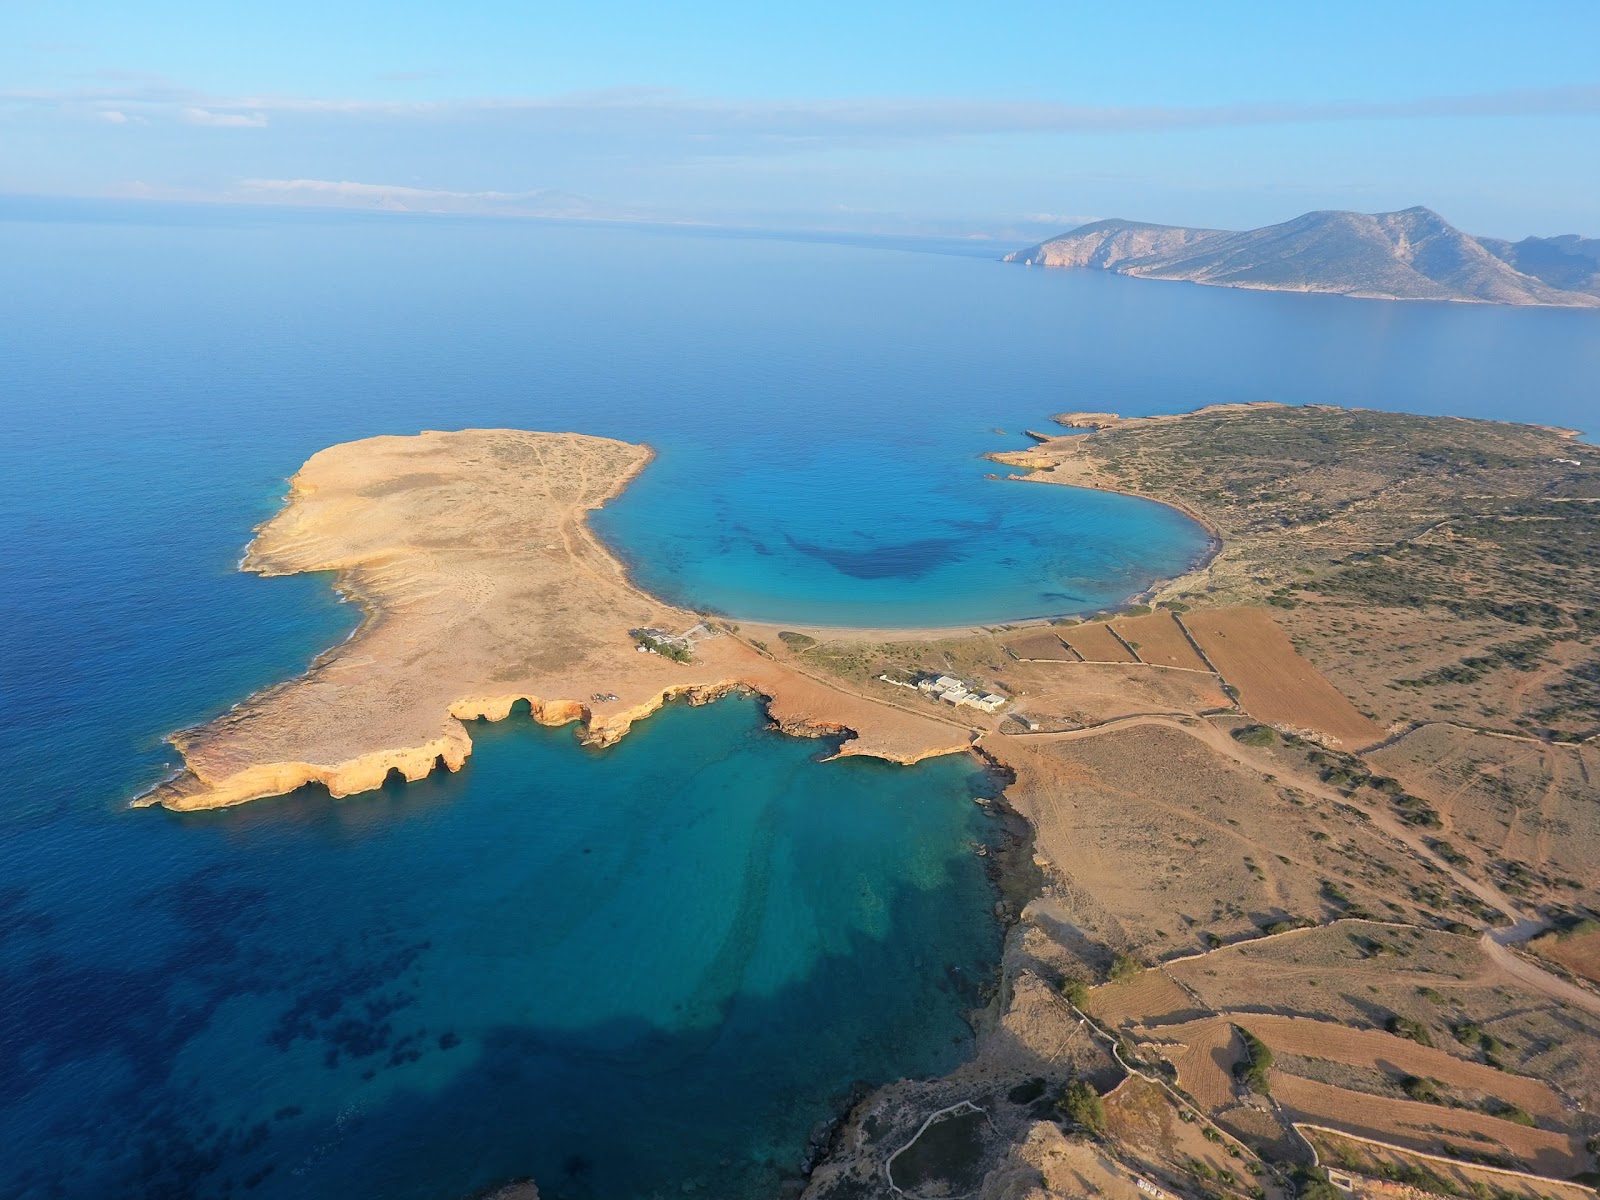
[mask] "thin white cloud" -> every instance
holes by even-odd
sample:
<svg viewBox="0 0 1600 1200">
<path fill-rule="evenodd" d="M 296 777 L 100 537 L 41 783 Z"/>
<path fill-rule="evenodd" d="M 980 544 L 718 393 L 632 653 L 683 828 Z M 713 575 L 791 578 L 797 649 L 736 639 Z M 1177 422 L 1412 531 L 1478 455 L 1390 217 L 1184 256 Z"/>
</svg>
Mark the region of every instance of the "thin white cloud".
<svg viewBox="0 0 1600 1200">
<path fill-rule="evenodd" d="M 238 184 L 237 193 L 242 199 L 299 204 L 370 208 L 401 212 L 503 213 L 508 215 L 573 217 L 598 215 L 588 198 L 547 188 L 522 191 L 466 191 L 352 181 L 299 178 L 295 179 L 244 179 Z"/>
<path fill-rule="evenodd" d="M 1500 117 L 1600 116 L 1600 85 L 1575 85 L 1393 101 L 1264 102 L 1205 106 L 1106 106 L 1037 101 L 993 101 L 956 98 L 909 98 L 780 100 L 700 97 L 660 89 L 632 88 L 542 97 L 497 97 L 407 101 L 283 96 L 217 97 L 159 82 L 130 80 L 127 86 L 65 91 L 0 91 L 0 103 L 65 108 L 96 104 L 157 116 L 164 112 L 196 125 L 261 128 L 272 114 L 310 119 L 408 119 L 519 122 L 544 131 L 597 132 L 631 130 L 741 142 L 800 143 L 843 140 L 933 138 L 1003 134 L 1119 134 L 1304 123 Z"/>
<path fill-rule="evenodd" d="M 224 128 L 262 128 L 268 125 L 268 118 L 264 113 L 220 112 L 194 106 L 186 106 L 181 110 L 180 117 L 187 123 L 202 126 Z"/>
<path fill-rule="evenodd" d="M 127 123 L 129 119 L 127 115 L 119 110 L 107 109 L 98 110 L 96 114 L 98 118 L 104 121 L 115 124 L 122 124 Z"/>
<path fill-rule="evenodd" d="M 1291 123 L 1468 117 L 1600 115 L 1600 85 L 1581 85 L 1383 102 L 1273 102 L 1204 106 L 1104 106 L 1035 101 L 981 101 L 956 98 L 881 98 L 857 100 L 749 100 L 699 97 L 660 89 L 633 88 L 545 97 L 466 98 L 429 101 L 255 97 L 234 101 L 235 106 L 270 111 L 398 117 L 509 114 L 575 119 L 615 117 L 676 126 L 705 133 L 729 132 L 789 136 L 1026 133 L 1110 133 Z"/>
</svg>

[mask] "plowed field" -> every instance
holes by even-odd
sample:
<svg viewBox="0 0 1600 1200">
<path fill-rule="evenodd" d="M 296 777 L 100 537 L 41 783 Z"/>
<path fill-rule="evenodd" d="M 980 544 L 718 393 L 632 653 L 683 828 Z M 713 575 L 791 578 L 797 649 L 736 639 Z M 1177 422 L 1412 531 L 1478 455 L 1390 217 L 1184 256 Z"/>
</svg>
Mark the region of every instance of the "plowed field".
<svg viewBox="0 0 1600 1200">
<path fill-rule="evenodd" d="M 1133 979 L 1125 982 L 1104 984 L 1092 990 L 1088 1008 L 1090 1014 L 1114 1029 L 1136 1024 L 1155 1024 L 1191 1020 L 1204 1013 L 1181 987 L 1159 969 L 1148 969 Z"/>
<path fill-rule="evenodd" d="M 1567 1135 L 1526 1127 L 1477 1112 L 1363 1094 L 1275 1071 L 1271 1080 L 1273 1095 L 1292 1117 L 1430 1153 L 1444 1153 L 1444 1143 L 1512 1156 L 1539 1172 L 1565 1178 L 1587 1167 L 1586 1157 Z"/>
<path fill-rule="evenodd" d="M 1178 1025 L 1135 1031 L 1140 1039 L 1150 1038 L 1156 1041 L 1160 1052 L 1178 1071 L 1179 1084 L 1203 1110 L 1213 1115 L 1235 1103 L 1235 1088 L 1232 1075 L 1232 1066 L 1243 1058 L 1242 1042 L 1226 1017 L 1211 1017 Z"/>
<path fill-rule="evenodd" d="M 1202 671 L 1210 670 L 1195 651 L 1184 632 L 1169 612 L 1163 610 L 1146 616 L 1124 619 L 1111 622 L 1111 627 L 1131 646 L 1135 647 L 1138 657 L 1146 663 Z"/>
<path fill-rule="evenodd" d="M 1353 750 L 1380 741 L 1384 731 L 1362 714 L 1304 659 L 1264 608 L 1238 607 L 1186 613 L 1181 621 L 1225 681 L 1239 690 L 1239 704 L 1255 718 L 1266 723 L 1325 734 L 1344 749 Z"/>
<path fill-rule="evenodd" d="M 1029 661 L 1079 661 L 1078 656 L 1063 643 L 1053 630 L 1041 629 L 1009 639 L 1002 644 L 1019 659 Z"/>
<path fill-rule="evenodd" d="M 1062 627 L 1058 631 L 1063 640 L 1087 662 L 1135 662 L 1139 660 L 1116 637 L 1104 622 L 1091 622 L 1075 626 Z"/>
<path fill-rule="evenodd" d="M 1517 1105 L 1532 1114 L 1565 1124 L 1567 1111 L 1558 1094 L 1541 1081 L 1501 1071 L 1379 1030 L 1354 1029 L 1343 1025 L 1306 1018 L 1246 1013 L 1230 1014 L 1226 1018 L 1255 1034 L 1274 1052 L 1329 1060 L 1427 1078 Z"/>
</svg>

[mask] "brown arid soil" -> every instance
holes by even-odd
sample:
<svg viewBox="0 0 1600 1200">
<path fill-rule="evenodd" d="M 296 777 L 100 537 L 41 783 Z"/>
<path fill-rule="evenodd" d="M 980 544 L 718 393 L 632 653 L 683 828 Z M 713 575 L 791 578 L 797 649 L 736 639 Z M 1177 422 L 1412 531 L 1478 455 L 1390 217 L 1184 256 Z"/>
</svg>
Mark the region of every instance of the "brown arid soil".
<svg viewBox="0 0 1600 1200">
<path fill-rule="evenodd" d="M 1392 1076 L 1415 1076 L 1446 1085 L 1465 1095 L 1482 1097 L 1517 1106 L 1550 1128 L 1570 1129 L 1574 1116 L 1573 1105 L 1543 1081 L 1495 1069 L 1384 1031 L 1361 1029 L 1307 1018 L 1257 1013 L 1230 1013 L 1226 1019 L 1256 1035 L 1276 1053 L 1374 1068 Z"/>
<path fill-rule="evenodd" d="M 1594 1200 L 1593 1188 L 1523 1175 L 1440 1157 L 1401 1150 L 1311 1125 L 1303 1125 L 1299 1133 L 1315 1148 L 1319 1161 L 1333 1169 L 1351 1173 L 1355 1200 L 1422 1200 L 1431 1193 L 1418 1186 L 1401 1182 L 1406 1176 L 1441 1179 L 1458 1194 L 1482 1195 L 1486 1194 L 1530 1200 Z"/>
<path fill-rule="evenodd" d="M 1002 646 L 1012 657 L 1025 661 L 1074 662 L 1081 661 L 1078 655 L 1067 646 L 1053 629 L 1038 629 L 1002 640 Z"/>
<path fill-rule="evenodd" d="M 1086 662 L 1107 663 L 1124 663 L 1138 661 L 1138 656 L 1116 637 L 1107 624 L 1098 622 L 1091 622 L 1077 625 L 1061 627 L 1057 631 L 1062 640 L 1066 642 L 1076 654 Z"/>
<path fill-rule="evenodd" d="M 1083 1010 L 1108 1029 L 1121 1030 L 1145 1023 L 1177 1024 L 1204 1018 L 1209 1008 L 1176 981 L 1167 970 L 1141 970 L 1130 978 L 1110 981 L 1093 987 Z"/>
<path fill-rule="evenodd" d="M 1144 1031 L 1143 1042 L 1176 1068 L 1178 1085 L 1202 1110 L 1214 1115 L 1224 1112 L 1237 1102 L 1239 1089 L 1233 1069 L 1247 1058 L 1243 1042 L 1233 1022 L 1225 1017 L 1212 1016 L 1176 1025 L 1164 1025 Z"/>
<path fill-rule="evenodd" d="M 1534 940 L 1530 947 L 1541 957 L 1556 963 L 1581 979 L 1600 985 L 1600 930 L 1571 937 L 1564 937 L 1555 933 L 1546 934 Z"/>
<path fill-rule="evenodd" d="M 1535 1172 L 1561 1179 L 1586 1169 L 1589 1159 L 1580 1142 L 1567 1135 L 1521 1125 L 1473 1111 L 1411 1101 L 1365 1095 L 1356 1097 L 1343 1089 L 1295 1076 L 1273 1073 L 1272 1095 L 1291 1120 L 1315 1123 L 1395 1145 L 1443 1155 L 1452 1145 L 1509 1160 Z"/>
<path fill-rule="evenodd" d="M 1152 1011 L 1129 1017 L 1148 1027 L 1191 1020 L 1197 1007 L 1210 1012 L 1309 1017 L 1336 1027 L 1384 1031 L 1397 1019 L 1441 1053 L 1540 1082 L 1575 1100 L 1590 1114 L 1600 1105 L 1600 1015 L 1513 974 L 1477 938 L 1376 922 L 1348 921 L 1239 944 L 1162 967 L 1184 990 L 1189 1002 L 1169 1014 Z"/>
<path fill-rule="evenodd" d="M 1094 728 L 1116 719 L 1159 714 L 1181 716 L 1193 713 L 1227 710 L 1230 703 L 1214 675 L 1154 669 L 1135 664 L 1067 664 L 1021 663 L 1008 668 L 1005 687 L 1013 702 L 1010 712 L 1027 717 L 1042 733 Z"/>
<path fill-rule="evenodd" d="M 367 620 L 347 642 L 321 656 L 306 674 L 253 696 L 217 721 L 174 736 L 187 768 L 144 799 L 181 809 L 225 806 L 319 782 L 337 797 L 377 787 L 394 771 L 408 779 L 461 766 L 472 745 L 463 720 L 503 718 L 520 699 L 543 724 L 581 723 L 585 741 L 608 744 L 669 698 L 703 701 L 740 687 L 766 695 L 773 719 L 790 731 L 847 737 L 841 753 L 865 753 L 904 762 L 965 749 L 971 737 L 960 725 L 878 703 L 787 670 L 745 642 L 725 634 L 699 641 L 689 664 L 637 651 L 629 630 L 646 626 L 681 635 L 701 619 L 640 593 L 589 530 L 583 515 L 617 493 L 649 461 L 648 449 L 608 439 L 504 429 L 366 439 L 320 451 L 295 475 L 285 509 L 259 529 L 243 565 L 262 574 L 336 571 L 338 589 L 364 606 Z"/>
<path fill-rule="evenodd" d="M 1125 643 L 1135 651 L 1140 660 L 1149 664 L 1205 672 L 1213 668 L 1200 656 L 1187 633 L 1170 611 L 1161 610 L 1149 614 L 1111 621 L 1110 626 Z"/>
<path fill-rule="evenodd" d="M 1488 735 L 1450 725 L 1431 725 L 1414 730 L 1368 758 L 1374 768 L 1399 780 L 1407 790 L 1428 797 L 1443 823 L 1436 836 L 1470 858 L 1477 873 L 1495 876 L 1510 894 L 1554 906 L 1600 908 L 1600 744 L 1570 745 Z"/>
<path fill-rule="evenodd" d="M 1152 962 L 1204 948 L 1212 938 L 1227 942 L 1256 937 L 1278 922 L 1324 922 L 1357 904 L 1394 918 L 1429 921 L 1435 910 L 1417 898 L 1437 894 L 1450 906 L 1452 893 L 1429 862 L 1383 836 L 1354 807 L 1333 805 L 1267 776 L 1256 766 L 1216 753 L 1237 750 L 1238 742 L 1203 721 L 1153 718 L 1084 736 L 1040 734 L 985 741 L 1026 779 L 1037 854 L 1052 864 L 1050 890 L 1035 903 L 1039 920 L 1057 923 L 1102 946 Z M 1463 905 L 1446 908 L 1452 918 L 1470 916 Z"/>
<path fill-rule="evenodd" d="M 1384 734 L 1300 655 L 1281 628 L 1265 609 L 1254 607 L 1233 607 L 1192 611 L 1181 618 L 1183 626 L 1220 676 L 1237 690 L 1240 706 L 1258 720 L 1279 728 L 1311 736 L 1324 735 L 1335 746 L 1355 750 L 1377 743 Z"/>
</svg>

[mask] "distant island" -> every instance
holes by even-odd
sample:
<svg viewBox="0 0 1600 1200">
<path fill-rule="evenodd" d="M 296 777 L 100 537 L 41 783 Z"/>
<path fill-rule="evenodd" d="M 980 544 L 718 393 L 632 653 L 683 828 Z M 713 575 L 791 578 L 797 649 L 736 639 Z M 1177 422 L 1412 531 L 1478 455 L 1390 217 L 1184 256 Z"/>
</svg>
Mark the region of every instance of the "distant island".
<svg viewBox="0 0 1600 1200">
<path fill-rule="evenodd" d="M 1051 267 L 1090 267 L 1138 277 L 1263 290 L 1317 292 L 1369 298 L 1600 308 L 1600 240 L 1570 235 L 1509 241 L 1465 234 L 1428 208 L 1419 206 L 1392 213 L 1366 214 L 1336 210 L 1311 212 L 1284 223 L 1246 231 L 1170 226 L 1115 219 L 1094 222 L 1005 257 L 1004 261 Z"/>
</svg>

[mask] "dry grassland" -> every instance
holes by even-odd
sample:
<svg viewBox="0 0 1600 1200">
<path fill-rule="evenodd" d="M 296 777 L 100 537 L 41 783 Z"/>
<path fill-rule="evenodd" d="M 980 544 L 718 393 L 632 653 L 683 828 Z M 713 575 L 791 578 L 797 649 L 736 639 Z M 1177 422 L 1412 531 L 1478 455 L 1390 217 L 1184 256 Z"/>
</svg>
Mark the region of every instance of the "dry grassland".
<svg viewBox="0 0 1600 1200">
<path fill-rule="evenodd" d="M 1169 611 L 1162 610 L 1145 616 L 1115 620 L 1110 623 L 1118 635 L 1134 649 L 1139 659 L 1145 663 L 1208 672 L 1209 667 L 1196 652 L 1185 633 Z"/>
<path fill-rule="evenodd" d="M 1255 936 L 1270 923 L 1294 919 L 1322 921 L 1343 911 L 1325 892 L 1323 882 L 1336 880 L 1344 898 L 1374 911 L 1422 920 L 1416 906 L 1390 898 L 1436 892 L 1437 877 L 1425 863 L 1376 832 L 1352 810 L 1310 800 L 1248 767 L 1222 757 L 1194 737 L 1163 725 L 1137 725 L 1080 739 L 1007 738 L 1002 753 L 1020 775 L 1012 800 L 1035 825 L 1037 851 L 1054 866 L 1053 900 L 1069 922 L 1086 936 L 1153 961 L 1203 947 L 1208 934 L 1226 941 Z"/>
<path fill-rule="evenodd" d="M 1596 983 L 1600 983 L 1600 932 L 1593 932 L 1568 938 L 1544 937 L 1535 942 L 1534 947 L 1540 955 L 1561 965 L 1573 973 Z"/>
<path fill-rule="evenodd" d="M 1239 607 L 1186 613 L 1182 621 L 1212 665 L 1239 691 L 1239 704 L 1254 717 L 1265 723 L 1322 734 L 1349 751 L 1378 742 L 1384 732 L 1358 710 L 1297 653 L 1288 637 L 1264 609 Z"/>
<path fill-rule="evenodd" d="M 1295 1118 L 1430 1153 L 1446 1153 L 1449 1145 L 1509 1157 L 1535 1171 L 1564 1178 L 1587 1168 L 1588 1156 L 1571 1136 L 1540 1129 L 1531 1128 L 1473 1111 L 1368 1095 L 1357 1098 L 1344 1089 L 1279 1072 L 1272 1073 L 1273 1097 Z"/>
<path fill-rule="evenodd" d="M 1354 1026 L 1379 1027 L 1394 1013 L 1427 1025 L 1436 1045 L 1454 1046 L 1446 1020 L 1449 1011 L 1426 998 L 1417 988 L 1431 987 L 1455 1003 L 1461 998 L 1496 1001 L 1496 986 L 1514 986 L 1514 981 L 1485 956 L 1475 937 L 1428 930 L 1406 929 L 1368 921 L 1341 921 L 1331 925 L 1233 945 L 1204 956 L 1171 962 L 1164 969 L 1215 1011 L 1261 1012 L 1310 1016 Z"/>
<path fill-rule="evenodd" d="M 1122 1152 L 1161 1167 L 1181 1181 L 1186 1190 L 1192 1190 L 1195 1182 L 1187 1169 L 1191 1161 L 1203 1162 L 1213 1173 L 1230 1172 L 1240 1178 L 1240 1184 L 1230 1190 L 1238 1191 L 1250 1180 L 1239 1161 L 1228 1156 L 1222 1147 L 1205 1139 L 1198 1123 L 1181 1121 L 1174 1103 L 1160 1087 L 1136 1076 L 1129 1076 L 1104 1098 L 1108 1131 L 1116 1140 Z"/>
<path fill-rule="evenodd" d="M 1026 661 L 1079 662 L 1078 656 L 1066 646 L 1052 629 L 1042 629 L 1007 639 L 1002 643 L 1007 650 L 1017 658 Z"/>
<path fill-rule="evenodd" d="M 1122 663 L 1137 662 L 1137 658 L 1111 631 L 1107 624 L 1100 622 L 1089 622 L 1082 624 L 1058 629 L 1061 638 L 1080 656 L 1087 662 Z"/>
<path fill-rule="evenodd" d="M 1412 732 L 1392 746 L 1369 756 L 1375 768 L 1398 779 L 1408 790 L 1427 799 L 1438 810 L 1446 828 L 1440 833 L 1458 850 L 1474 858 L 1480 871 L 1492 871 L 1511 894 L 1566 905 L 1600 906 L 1600 747 L 1544 744 L 1490 736 L 1450 726 L 1430 726 Z"/>
<path fill-rule="evenodd" d="M 1226 708 L 1230 703 L 1214 676 L 1208 674 L 1158 671 L 1134 664 L 1048 663 L 1014 663 L 1003 677 L 1019 709 L 1054 728 L 1072 728 L 1093 725 L 1120 717 L 1149 713 L 1201 713 Z"/>
<path fill-rule="evenodd" d="M 1411 721 L 1457 721 L 1516 733 L 1519 719 L 1540 708 L 1548 675 L 1542 671 L 1484 665 L 1469 672 L 1460 671 L 1463 660 L 1479 658 L 1492 646 L 1516 646 L 1536 633 L 1490 619 L 1444 615 L 1436 610 L 1364 605 L 1304 603 L 1292 610 L 1274 610 L 1274 616 L 1299 650 L 1341 692 L 1385 726 Z M 1583 648 L 1574 643 L 1551 646 L 1546 653 L 1555 661 L 1566 661 Z"/>
<path fill-rule="evenodd" d="M 1407 930 L 1365 921 L 1341 921 L 1334 925 L 1231 946 L 1201 957 L 1172 962 L 1162 968 L 1215 1012 L 1251 1012 L 1308 1016 L 1357 1028 L 1382 1029 L 1393 1016 L 1417 1023 L 1437 1049 L 1467 1060 L 1485 1062 L 1482 1034 L 1494 1039 L 1494 1054 L 1510 1072 L 1551 1083 L 1590 1109 L 1600 1105 L 1600 1018 L 1560 1003 L 1528 987 L 1486 956 L 1475 938 L 1431 930 Z M 1159 1016 L 1151 1012 L 1144 1023 L 1160 1024 Z M 1458 1037 L 1457 1029 L 1476 1031 Z"/>
</svg>

